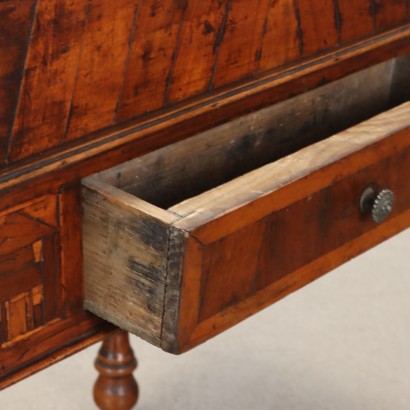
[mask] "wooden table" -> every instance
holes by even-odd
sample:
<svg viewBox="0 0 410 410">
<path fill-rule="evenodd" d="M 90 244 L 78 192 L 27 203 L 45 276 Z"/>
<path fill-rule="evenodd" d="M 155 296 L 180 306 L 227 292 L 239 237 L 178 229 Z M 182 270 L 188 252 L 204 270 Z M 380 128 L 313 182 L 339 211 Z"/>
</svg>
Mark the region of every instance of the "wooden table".
<svg viewBox="0 0 410 410">
<path fill-rule="evenodd" d="M 98 341 L 105 340 L 96 363 L 101 374 L 94 393 L 101 409 L 129 409 L 138 397 L 132 373 L 136 365 L 126 334 L 103 318 L 165 350 L 178 354 L 196 346 L 410 225 L 410 190 L 405 182 L 410 170 L 410 68 L 410 8 L 408 0 L 146 0 L 3 0 L 0 5 L 0 384 L 3 388 Z M 125 387 L 118 396 L 115 386 Z"/>
</svg>

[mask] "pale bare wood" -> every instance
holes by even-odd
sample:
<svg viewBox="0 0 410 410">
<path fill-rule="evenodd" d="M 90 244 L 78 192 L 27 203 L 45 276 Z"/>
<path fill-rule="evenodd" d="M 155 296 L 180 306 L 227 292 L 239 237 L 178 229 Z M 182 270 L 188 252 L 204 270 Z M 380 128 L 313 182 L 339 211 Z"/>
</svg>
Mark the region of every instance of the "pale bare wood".
<svg viewBox="0 0 410 410">
<path fill-rule="evenodd" d="M 85 264 L 83 269 L 86 273 L 84 280 L 84 304 L 87 309 L 123 328 L 129 329 L 154 344 L 159 345 L 163 312 L 163 303 L 165 286 L 169 224 L 173 221 L 171 216 L 128 195 L 95 179 L 88 179 L 83 188 L 83 207 L 84 211 L 83 242 Z M 165 221 L 160 219 L 164 216 Z"/>
<path fill-rule="evenodd" d="M 220 217 L 226 213 L 245 205 L 295 182 L 319 170 L 327 167 L 345 158 L 390 136 L 410 127 L 410 102 L 377 116 L 325 140 L 309 146 L 295 153 L 282 158 L 275 162 L 264 166 L 215 188 L 185 201 L 170 208 L 169 211 L 184 217 L 174 225 L 182 229 L 192 229 L 205 224 Z M 357 166 L 363 167 L 382 156 L 375 151 L 364 159 Z M 322 180 L 322 185 L 326 186 L 330 180 L 343 177 L 343 171 L 339 171 L 336 175 L 328 174 L 327 178 Z M 344 170 L 352 174 L 354 169 L 350 168 Z M 403 143 L 409 144 L 408 138 Z M 284 206 L 281 202 L 278 206 Z"/>
</svg>

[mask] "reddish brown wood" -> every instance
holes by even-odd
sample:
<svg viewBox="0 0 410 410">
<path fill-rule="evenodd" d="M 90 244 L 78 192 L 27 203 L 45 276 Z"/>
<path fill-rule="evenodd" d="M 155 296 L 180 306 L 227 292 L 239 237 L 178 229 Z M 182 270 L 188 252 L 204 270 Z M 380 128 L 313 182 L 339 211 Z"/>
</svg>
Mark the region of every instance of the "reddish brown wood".
<svg viewBox="0 0 410 410">
<path fill-rule="evenodd" d="M 81 178 L 242 115 L 410 50 L 408 1 L 371 0 L 378 37 L 372 33 L 365 0 L 324 2 L 306 1 L 262 1 L 252 4 L 247 0 L 118 1 L 92 0 L 5 0 L 0 2 L 0 163 L 3 167 L 0 183 L 2 216 L 0 229 L 12 239 L 4 245 L 0 286 L 6 299 L 0 302 L 0 385 L 4 386 L 49 364 L 98 339 L 108 329 L 97 318 L 82 312 L 81 213 L 77 187 Z M 223 89 L 216 91 L 208 89 L 213 77 Z M 12 232 L 9 222 L 15 223 L 27 236 Z M 16 277 L 30 278 L 21 287 Z M 11 332 L 7 325 L 9 317 L 14 324 Z M 47 275 L 47 281 L 38 281 L 40 275 Z M 240 37 L 228 33 L 235 28 Z M 18 271 L 14 280 L 10 279 L 13 271 Z M 303 50 L 303 62 L 297 54 Z M 75 184 L 61 191 L 61 186 Z M 294 2 L 300 6 L 292 12 Z"/>
<path fill-rule="evenodd" d="M 378 227 L 368 215 L 361 215 L 359 204 L 362 193 L 371 184 L 378 192 L 385 187 L 392 190 L 399 198 L 390 219 L 384 225 L 387 232 L 393 224 L 393 231 L 402 229 L 407 220 L 407 215 L 396 224 L 394 219 L 410 210 L 410 192 L 407 188 L 410 166 L 410 102 L 330 137 L 325 131 L 320 142 L 312 146 L 308 131 L 312 118 L 321 118 L 321 113 L 303 110 L 312 101 L 322 101 L 322 113 L 328 118 L 333 110 L 348 121 L 352 119 L 352 105 L 336 108 L 331 100 L 335 89 L 347 86 L 346 82 L 326 87 L 328 98 L 315 92 L 287 102 L 302 120 L 296 128 L 294 118 L 288 136 L 293 143 L 308 137 L 308 146 L 300 150 L 294 145 L 295 152 L 259 168 L 260 153 L 253 157 L 256 170 L 199 194 L 194 189 L 198 188 L 179 174 L 193 175 L 193 180 L 201 179 L 202 170 L 208 170 L 210 157 L 217 172 L 221 161 L 228 173 L 240 165 L 226 158 L 225 150 L 235 159 L 243 150 L 252 157 L 252 132 L 242 124 L 266 124 L 254 132 L 261 136 L 266 130 L 272 144 L 264 149 L 272 152 L 286 144 L 262 118 L 273 116 L 272 106 L 264 115 L 258 113 L 181 143 L 84 180 L 84 193 L 85 307 L 169 352 L 180 353 L 219 332 L 218 326 L 209 325 L 221 319 L 228 326 L 259 310 L 258 294 L 288 276 L 294 290 L 305 284 L 299 273 L 306 265 L 321 266 L 315 270 L 315 278 L 327 272 L 320 264 L 327 260 L 329 254 L 355 240 L 364 250 L 368 244 L 358 239 Z M 388 69 L 383 65 L 349 79 L 354 84 L 362 84 L 362 88 L 354 90 L 361 96 L 365 94 L 369 78 L 381 79 L 392 67 L 391 61 Z M 327 122 L 322 118 L 320 126 L 314 125 L 313 132 L 340 126 L 347 128 L 346 124 Z M 388 80 L 387 87 L 381 90 L 382 111 L 392 82 Z M 373 107 L 378 97 L 373 94 L 361 103 Z M 293 112 L 279 109 L 278 118 L 293 118 Z M 230 144 L 217 145 L 226 133 Z M 387 235 L 379 231 L 374 241 L 385 239 Z M 338 258 L 338 264 L 349 259 L 343 252 Z M 287 124 L 282 124 L 280 136 L 286 136 Z M 271 295 L 274 302 L 282 293 L 281 289 Z M 183 160 L 188 151 L 196 161 Z M 205 331 L 199 338 L 195 331 L 199 326 Z M 179 183 L 186 195 L 179 198 Z M 193 192 L 185 192 L 185 185 L 192 185 Z M 351 101 L 349 92 L 340 101 Z M 156 246 L 152 248 L 153 234 L 157 239 Z M 247 309 L 235 314 L 246 303 Z M 120 302 L 124 299 L 129 300 L 126 307 Z"/>
<path fill-rule="evenodd" d="M 0 12 L 2 32 L 1 38 L 8 40 L 1 44 L 0 85 L 1 114 L 0 119 L 0 158 L 13 162 L 58 147 L 62 148 L 71 140 L 95 137 L 94 133 L 129 120 L 199 96 L 205 96 L 210 90 L 246 81 L 255 76 L 296 61 L 301 51 L 304 58 L 311 58 L 319 52 L 329 52 L 336 48 L 373 35 L 373 19 L 378 33 L 409 21 L 405 0 L 345 0 L 328 0 L 320 2 L 309 0 L 261 0 L 251 3 L 246 0 L 201 0 L 161 1 L 122 0 L 115 2 L 104 0 L 81 0 L 74 2 L 63 0 L 2 1 Z"/>
<path fill-rule="evenodd" d="M 61 229 L 61 245 L 64 250 L 61 255 L 62 281 L 62 301 L 66 314 L 73 314 L 81 310 L 83 301 L 83 287 L 77 285 L 82 279 L 82 270 L 83 266 L 82 251 L 81 211 L 80 187 L 78 183 L 70 186 L 64 187 L 60 195 L 60 210 L 59 221 Z"/>
<path fill-rule="evenodd" d="M 0 213 L 0 290 L 0 313 L 1 317 L 0 334 L 0 389 L 72 353 L 80 348 L 100 339 L 102 334 L 112 328 L 92 315 L 83 312 L 82 307 L 81 265 L 81 226 L 80 222 L 81 211 L 78 196 L 78 185 L 71 188 L 67 187 L 61 195 L 47 193 L 28 202 L 21 203 L 14 207 Z M 64 262 L 61 270 L 60 251 Z"/>
<path fill-rule="evenodd" d="M 82 43 L 81 56 L 72 97 L 70 116 L 65 139 L 74 139 L 85 135 L 95 130 L 115 124 L 117 120 L 117 110 L 124 82 L 123 78 L 127 66 L 130 43 L 133 38 L 136 22 L 137 4 L 136 0 L 93 0 L 87 18 L 87 22 Z"/>
<path fill-rule="evenodd" d="M 113 330 L 113 327 L 90 313 L 82 311 L 72 315 L 68 318 L 54 321 L 40 328 L 33 332 L 23 335 L 12 343 L 1 346 L 0 351 L 1 358 L 0 367 L 0 389 L 12 384 L 21 379 L 46 367 L 53 363 L 70 355 L 76 351 L 81 350 L 81 346 L 88 346 L 93 343 L 100 341 L 104 335 Z"/>
<path fill-rule="evenodd" d="M 229 5 L 229 0 L 212 0 L 208 2 L 204 1 L 197 3 L 189 2 L 184 23 L 181 30 L 180 41 L 170 79 L 166 93 L 166 103 L 170 103 L 183 100 L 191 96 L 207 91 L 210 83 L 217 53 L 224 29 L 226 16 Z"/>
<path fill-rule="evenodd" d="M 161 108 L 164 102 L 164 96 L 174 57 L 179 47 L 181 26 L 188 2 L 187 0 L 180 1 L 166 0 L 160 2 L 156 0 L 140 1 L 134 39 L 131 45 L 128 68 L 125 76 L 123 93 L 118 112 L 119 120 L 121 121 Z"/>
<path fill-rule="evenodd" d="M 82 144 L 25 164 L 12 166 L 0 176 L 0 191 L 2 195 L 0 209 L 6 209 L 36 196 L 47 186 L 51 189 L 58 190 L 59 186 L 77 181 L 85 176 L 136 157 L 157 148 L 191 136 L 208 128 L 225 122 L 239 115 L 243 115 L 323 84 L 390 58 L 410 51 L 410 25 L 405 28 L 392 31 L 389 35 L 379 37 L 377 41 L 365 41 L 352 49 L 349 47 L 337 54 L 337 60 L 332 56 L 325 57 L 296 71 L 292 68 L 280 71 L 251 82 L 246 89 L 240 86 L 228 92 L 221 92 L 211 98 L 203 98 L 198 102 L 189 104 L 164 115 L 151 117 L 133 126 L 125 127 L 119 132 L 108 132 L 95 141 Z"/>
<path fill-rule="evenodd" d="M 64 137 L 65 127 L 69 114 L 73 89 L 75 81 L 87 8 L 88 0 L 80 0 L 72 2 L 67 2 L 63 0 L 40 0 L 38 4 L 32 36 L 30 40 L 25 70 L 10 147 L 9 159 L 13 160 L 25 157 L 31 154 L 61 143 Z"/>
<path fill-rule="evenodd" d="M 322 0 L 319 5 L 315 0 L 296 0 L 299 15 L 302 46 L 304 55 L 310 55 L 322 50 L 331 48 L 337 46 L 339 42 L 339 34 L 338 32 L 340 24 L 337 11 L 334 0 Z"/>
<path fill-rule="evenodd" d="M 101 410 L 130 410 L 137 402 L 139 393 L 138 386 L 132 374 L 136 368 L 137 364 L 133 351 L 130 347 L 128 333 L 120 330 L 105 339 L 95 362 L 95 366 L 100 374 L 94 387 L 94 399 Z"/>
<path fill-rule="evenodd" d="M 0 244 L 0 302 L 4 309 L 3 321 L 7 330 L 7 334 L 4 338 L 3 343 L 14 343 L 20 336 L 37 328 L 61 315 L 58 306 L 60 302 L 59 291 L 61 279 L 61 272 L 59 264 L 57 227 L 55 209 L 57 200 L 55 196 L 48 195 L 28 204 L 22 204 L 19 209 L 12 211 L 1 216 L 0 236 L 2 240 Z"/>
<path fill-rule="evenodd" d="M 406 0 L 395 0 L 391 1 L 385 0 L 374 0 L 374 12 L 376 29 L 381 30 L 385 28 L 390 26 L 397 25 L 402 22 L 406 19 Z"/>
<path fill-rule="evenodd" d="M 292 1 L 286 0 L 280 0 L 270 2 L 261 48 L 259 65 L 262 70 L 266 70 L 274 67 L 278 67 L 284 64 L 290 63 L 300 56 L 302 45 L 300 36 L 298 34 L 298 23 L 296 10 Z"/>
<path fill-rule="evenodd" d="M 247 1 L 231 1 L 226 20 L 221 44 L 216 63 L 213 87 L 217 88 L 229 83 L 237 81 L 251 74 L 254 70 L 260 57 L 261 48 L 268 10 L 269 5 L 271 0 L 256 0 L 251 3 Z"/>
<path fill-rule="evenodd" d="M 0 2 L 0 20 L 1 24 L 0 47 L 0 151 L 0 162 L 2 165 L 6 158 L 9 140 L 13 122 L 15 106 L 17 102 L 21 80 L 23 76 L 23 71 L 25 54 L 34 17 L 36 0 L 21 1 L 17 8 L 14 0 Z"/>
<path fill-rule="evenodd" d="M 340 39 L 342 43 L 347 42 L 370 35 L 374 30 L 374 18 L 371 12 L 371 5 L 372 0 L 337 0 L 338 2 L 340 14 Z"/>
<path fill-rule="evenodd" d="M 178 338 L 174 351 L 184 351 L 195 346 L 273 302 L 280 299 L 345 261 L 406 228 L 410 223 L 410 192 L 406 187 L 403 176 L 410 168 L 410 149 L 406 148 L 359 171 L 353 164 L 357 161 L 358 167 L 364 156 L 353 157 L 348 167 L 342 160 L 339 164 L 352 172 L 351 176 L 332 183 L 312 194 L 305 195 L 294 187 L 290 190 L 284 189 L 283 194 L 275 193 L 276 203 L 267 196 L 259 201 L 250 202 L 247 210 L 238 209 L 193 230 L 184 248 L 184 293 L 181 299 Z M 365 188 L 374 183 L 379 188 L 390 187 L 394 192 L 402 192 L 392 215 L 387 223 L 377 226 L 368 215 L 361 215 L 358 203 Z M 333 172 L 329 170 L 311 174 L 312 183 L 322 185 L 326 174 Z M 247 253 L 247 246 L 259 248 L 257 252 Z M 270 214 L 266 211 L 273 205 L 278 210 Z M 304 187 L 310 186 L 308 179 L 300 180 Z M 397 137 L 409 139 L 409 132 Z M 401 170 L 398 174 L 393 170 L 397 165 Z M 187 224 L 179 224 L 188 230 Z"/>
</svg>

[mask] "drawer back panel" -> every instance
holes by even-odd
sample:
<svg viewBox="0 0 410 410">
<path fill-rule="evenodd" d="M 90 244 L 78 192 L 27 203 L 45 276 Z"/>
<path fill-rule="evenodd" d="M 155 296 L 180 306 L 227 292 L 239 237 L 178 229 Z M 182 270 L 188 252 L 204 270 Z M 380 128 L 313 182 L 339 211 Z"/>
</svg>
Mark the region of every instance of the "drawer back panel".
<svg viewBox="0 0 410 410">
<path fill-rule="evenodd" d="M 405 90 L 410 89 L 410 74 L 407 68 L 408 57 L 381 64 L 330 84 L 259 111 L 180 142 L 153 152 L 98 174 L 101 179 L 129 193 L 165 209 L 189 198 L 266 164 L 339 132 L 406 100 Z"/>
</svg>

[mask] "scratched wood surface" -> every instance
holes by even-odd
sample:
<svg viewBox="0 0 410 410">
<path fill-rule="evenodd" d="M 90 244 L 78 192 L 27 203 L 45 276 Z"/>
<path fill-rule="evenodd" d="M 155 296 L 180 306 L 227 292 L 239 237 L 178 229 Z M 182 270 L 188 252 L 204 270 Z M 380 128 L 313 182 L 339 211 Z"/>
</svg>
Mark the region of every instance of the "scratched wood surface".
<svg viewBox="0 0 410 410">
<path fill-rule="evenodd" d="M 94 133 L 172 106 L 258 76 L 275 69 L 339 48 L 409 21 L 408 6 L 406 0 L 278 0 L 261 0 L 250 2 L 246 0 L 170 0 L 161 1 L 121 0 L 115 2 L 104 0 L 36 0 L 24 1 L 8 0 L 0 3 L 0 163 L 5 164 L 67 144 L 91 138 Z"/>
</svg>

